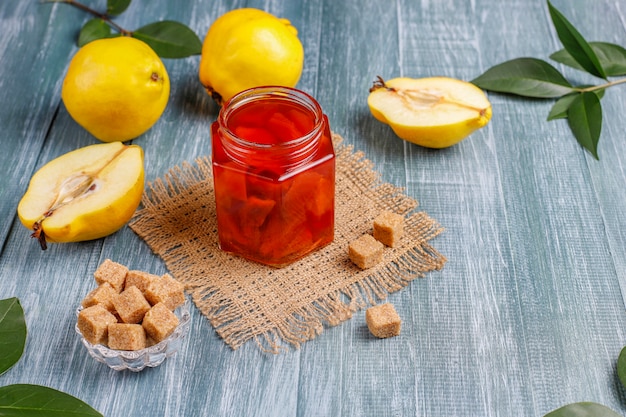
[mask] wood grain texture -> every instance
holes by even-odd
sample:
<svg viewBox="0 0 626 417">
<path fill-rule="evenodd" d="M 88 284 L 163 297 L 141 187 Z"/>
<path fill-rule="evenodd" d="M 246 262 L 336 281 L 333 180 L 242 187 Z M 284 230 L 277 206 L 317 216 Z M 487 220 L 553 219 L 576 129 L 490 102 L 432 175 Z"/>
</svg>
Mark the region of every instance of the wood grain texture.
<svg viewBox="0 0 626 417">
<path fill-rule="evenodd" d="M 191 332 L 180 353 L 159 367 L 136 374 L 113 371 L 89 358 L 74 331 L 75 307 L 93 285 L 91 274 L 106 257 L 155 273 L 166 272 L 163 263 L 127 228 L 99 241 L 57 245 L 42 253 L 16 218 L 15 209 L 32 173 L 51 158 L 96 141 L 71 119 L 59 97 L 64 72 L 75 50 L 76 33 L 88 16 L 66 5 L 12 0 L 0 2 L 0 142 L 4 148 L 0 155 L 0 214 L 5 219 L 0 226 L 0 298 L 18 296 L 25 308 L 29 333 L 22 361 L 0 378 L 0 384 L 39 383 L 80 397 L 108 417 L 153 415 L 174 416 L 540 416 L 572 401 L 596 401 L 626 415 L 626 396 L 615 375 L 616 356 L 626 343 L 626 216 L 626 138 L 622 114 L 626 113 L 623 87 L 609 90 L 602 101 L 605 118 L 597 162 L 577 144 L 564 121 L 546 122 L 551 103 L 489 94 L 495 112 L 489 125 L 451 149 L 432 151 L 398 140 L 388 127 L 371 118 L 366 102 L 369 87 L 377 75 L 419 77 L 441 75 L 470 80 L 497 63 L 524 55 L 545 59 L 560 47 L 543 0 L 398 0 L 391 2 L 364 0 L 292 2 L 283 1 L 135 0 L 117 22 L 129 29 L 163 18 L 185 22 L 202 37 L 214 19 L 229 9 L 254 6 L 288 18 L 297 27 L 305 48 L 305 70 L 298 86 L 320 100 L 334 130 L 372 161 L 384 181 L 400 186 L 447 229 L 433 244 L 450 259 L 443 270 L 416 281 L 390 298 L 403 320 L 402 335 L 381 341 L 368 334 L 363 311 L 295 351 L 276 356 L 264 354 L 251 343 L 234 352 L 222 343 L 206 320 L 193 308 Z M 164 60 L 172 82 L 171 100 L 162 118 L 150 131 L 133 141 L 145 150 L 147 180 L 155 180 L 173 166 L 210 153 L 210 125 L 219 110 L 197 81 L 198 56 L 180 60 Z M 626 6 L 622 0 L 553 0 L 553 4 L 589 39 L 626 44 Z M 596 82 L 577 71 L 557 66 L 577 83 Z M 84 0 L 96 8 L 105 2 Z"/>
</svg>

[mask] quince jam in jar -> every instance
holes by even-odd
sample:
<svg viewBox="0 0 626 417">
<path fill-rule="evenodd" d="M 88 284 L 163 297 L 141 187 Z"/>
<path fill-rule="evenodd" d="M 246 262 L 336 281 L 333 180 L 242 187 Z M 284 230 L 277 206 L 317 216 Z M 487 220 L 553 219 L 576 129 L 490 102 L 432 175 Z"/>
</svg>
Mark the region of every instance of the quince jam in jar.
<svg viewBox="0 0 626 417">
<path fill-rule="evenodd" d="M 335 158 L 328 121 L 317 101 L 302 91 L 284 87 L 258 87 L 240 93 L 228 101 L 221 110 L 217 120 L 212 126 L 212 162 L 219 241 L 222 250 L 268 265 L 280 267 L 291 263 L 330 243 L 334 236 Z"/>
</svg>

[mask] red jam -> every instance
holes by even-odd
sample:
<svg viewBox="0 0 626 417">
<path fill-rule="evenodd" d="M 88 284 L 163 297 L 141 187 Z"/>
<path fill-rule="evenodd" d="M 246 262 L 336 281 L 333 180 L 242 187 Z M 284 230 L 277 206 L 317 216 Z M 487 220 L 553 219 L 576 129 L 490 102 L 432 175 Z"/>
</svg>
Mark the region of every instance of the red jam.
<svg viewBox="0 0 626 417">
<path fill-rule="evenodd" d="M 286 87 L 258 87 L 238 94 L 225 104 L 212 128 L 212 158 L 219 241 L 221 249 L 261 263 L 278 267 L 287 265 L 330 243 L 334 236 L 335 157 L 327 118 L 316 101 L 304 92 Z"/>
</svg>

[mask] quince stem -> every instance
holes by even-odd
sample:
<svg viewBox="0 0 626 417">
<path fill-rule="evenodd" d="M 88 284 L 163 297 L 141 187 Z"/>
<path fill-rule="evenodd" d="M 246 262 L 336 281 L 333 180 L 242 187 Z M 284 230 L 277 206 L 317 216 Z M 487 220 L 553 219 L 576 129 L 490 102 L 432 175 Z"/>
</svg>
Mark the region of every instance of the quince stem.
<svg viewBox="0 0 626 417">
<path fill-rule="evenodd" d="M 58 3 L 63 3 L 71 5 L 79 9 L 89 13 L 101 19 L 124 36 L 131 36 L 133 32 L 123 28 L 111 20 L 110 16 L 105 13 L 101 13 L 81 3 L 74 0 L 43 0 L 43 2 Z"/>
<path fill-rule="evenodd" d="M 38 241 L 42 250 L 46 250 L 47 248 L 47 244 L 45 234 L 42 227 L 41 226 L 41 221 L 37 221 L 33 226 L 33 231 L 34 231 L 31 235 L 31 237 L 36 238 Z"/>
<path fill-rule="evenodd" d="M 212 98 L 216 103 L 219 106 L 223 106 L 224 102 L 221 95 L 217 92 L 210 86 L 207 86 L 203 84 L 203 86 L 207 92 Z"/>
</svg>

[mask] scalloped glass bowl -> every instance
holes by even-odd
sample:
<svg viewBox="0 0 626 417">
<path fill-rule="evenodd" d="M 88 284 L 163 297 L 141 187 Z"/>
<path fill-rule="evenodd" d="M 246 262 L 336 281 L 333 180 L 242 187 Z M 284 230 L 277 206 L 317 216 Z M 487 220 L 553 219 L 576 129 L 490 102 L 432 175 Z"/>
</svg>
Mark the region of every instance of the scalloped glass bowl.
<svg viewBox="0 0 626 417">
<path fill-rule="evenodd" d="M 161 364 L 165 359 L 174 355 L 178 350 L 190 327 L 190 302 L 187 296 L 185 302 L 182 306 L 178 307 L 174 312 L 179 319 L 179 325 L 171 335 L 166 339 L 156 344 L 141 350 L 131 351 L 114 350 L 100 344 L 94 345 L 85 340 L 76 324 L 75 330 L 81 338 L 82 344 L 86 347 L 89 354 L 97 361 L 105 364 L 116 371 L 127 370 L 138 372 L 142 370 L 146 367 L 155 367 Z M 77 315 L 82 310 L 82 306 L 75 311 Z"/>
</svg>

